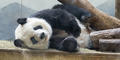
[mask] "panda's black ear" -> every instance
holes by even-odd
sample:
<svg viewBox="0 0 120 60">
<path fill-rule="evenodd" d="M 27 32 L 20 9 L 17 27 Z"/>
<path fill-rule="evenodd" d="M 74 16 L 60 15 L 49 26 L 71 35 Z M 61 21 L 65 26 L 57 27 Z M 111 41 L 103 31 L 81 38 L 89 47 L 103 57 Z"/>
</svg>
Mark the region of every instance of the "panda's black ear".
<svg viewBox="0 0 120 60">
<path fill-rule="evenodd" d="M 18 23 L 22 25 L 26 23 L 27 23 L 27 18 L 18 18 L 17 23 Z"/>
</svg>

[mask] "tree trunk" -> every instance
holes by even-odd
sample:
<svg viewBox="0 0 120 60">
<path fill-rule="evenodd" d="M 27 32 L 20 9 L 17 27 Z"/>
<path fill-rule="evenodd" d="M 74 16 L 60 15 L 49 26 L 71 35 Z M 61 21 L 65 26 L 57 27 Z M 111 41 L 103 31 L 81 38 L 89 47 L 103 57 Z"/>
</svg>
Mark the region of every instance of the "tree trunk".
<svg viewBox="0 0 120 60">
<path fill-rule="evenodd" d="M 87 0 L 57 0 L 64 4 L 65 3 L 76 5 L 76 6 L 84 8 L 89 11 L 96 16 L 94 17 L 90 20 L 90 24 L 93 25 L 91 26 L 98 30 L 102 30 L 107 29 L 117 28 L 120 27 L 120 20 L 114 17 L 108 15 L 104 13 L 96 8 Z"/>
<path fill-rule="evenodd" d="M 116 5 L 115 16 L 120 19 L 120 0 L 116 0 Z"/>
</svg>

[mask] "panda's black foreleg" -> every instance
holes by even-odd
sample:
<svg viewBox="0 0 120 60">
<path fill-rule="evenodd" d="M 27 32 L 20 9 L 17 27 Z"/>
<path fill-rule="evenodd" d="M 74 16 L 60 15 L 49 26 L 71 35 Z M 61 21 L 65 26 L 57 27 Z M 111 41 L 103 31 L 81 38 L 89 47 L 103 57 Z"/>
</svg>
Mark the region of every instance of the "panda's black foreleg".
<svg viewBox="0 0 120 60">
<path fill-rule="evenodd" d="M 49 48 L 51 48 L 64 51 L 71 52 L 77 52 L 77 42 L 74 37 L 67 36 L 69 37 L 58 37 L 60 38 L 56 37 L 55 37 L 50 40 L 50 44 Z"/>
</svg>

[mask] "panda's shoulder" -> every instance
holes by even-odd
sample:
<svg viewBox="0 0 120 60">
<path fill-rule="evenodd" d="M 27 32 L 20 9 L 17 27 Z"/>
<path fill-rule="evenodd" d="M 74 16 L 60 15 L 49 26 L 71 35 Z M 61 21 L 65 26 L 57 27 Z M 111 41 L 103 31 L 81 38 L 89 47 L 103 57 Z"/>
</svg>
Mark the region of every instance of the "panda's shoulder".
<svg viewBox="0 0 120 60">
<path fill-rule="evenodd" d="M 39 11 L 30 16 L 31 17 L 38 17 L 47 16 L 45 17 L 50 16 L 56 16 L 56 15 L 65 13 L 67 11 L 60 9 L 44 9 L 46 10 Z"/>
<path fill-rule="evenodd" d="M 59 9 L 48 9 L 40 11 L 39 11 L 36 13 L 35 13 L 29 17 L 33 17 L 42 18 L 49 22 L 55 22 L 59 20 L 59 21 L 62 20 L 62 21 L 65 20 L 66 22 L 66 18 L 68 18 L 67 21 L 70 19 L 73 19 L 74 17 L 74 16 L 65 10 Z"/>
<path fill-rule="evenodd" d="M 83 8 L 80 8 L 74 5 L 66 4 L 58 4 L 54 6 L 53 9 L 60 9 L 65 10 L 70 13 L 76 17 L 80 20 L 81 20 L 81 16 L 86 16 L 91 15 L 90 12 Z"/>
<path fill-rule="evenodd" d="M 83 12 L 87 12 L 85 9 L 77 7 L 78 6 L 67 4 L 58 4 L 54 6 L 53 9 L 61 9 L 65 10 L 69 12 L 80 12 L 78 13 Z"/>
</svg>

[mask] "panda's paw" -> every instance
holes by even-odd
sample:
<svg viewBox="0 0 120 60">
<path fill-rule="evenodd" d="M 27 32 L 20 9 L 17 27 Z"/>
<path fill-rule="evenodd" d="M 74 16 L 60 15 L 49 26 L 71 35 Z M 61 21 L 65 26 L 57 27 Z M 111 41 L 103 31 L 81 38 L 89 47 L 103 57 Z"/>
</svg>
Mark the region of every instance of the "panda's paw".
<svg viewBox="0 0 120 60">
<path fill-rule="evenodd" d="M 68 37 L 66 38 L 61 42 L 60 47 L 61 45 L 60 50 L 61 50 L 69 52 L 77 52 L 77 40 L 76 42 L 75 38 L 71 37 Z"/>
</svg>

